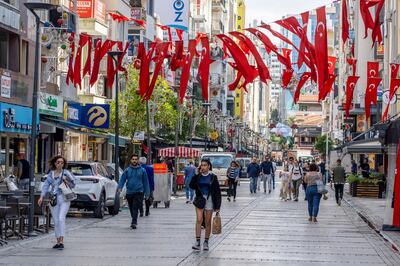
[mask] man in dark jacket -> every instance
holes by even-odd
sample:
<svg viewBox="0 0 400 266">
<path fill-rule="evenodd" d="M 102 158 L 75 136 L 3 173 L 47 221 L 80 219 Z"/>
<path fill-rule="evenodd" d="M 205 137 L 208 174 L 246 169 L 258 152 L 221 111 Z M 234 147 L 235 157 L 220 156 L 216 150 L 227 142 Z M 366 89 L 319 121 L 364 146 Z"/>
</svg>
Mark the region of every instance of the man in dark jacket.
<svg viewBox="0 0 400 266">
<path fill-rule="evenodd" d="M 270 194 L 273 186 L 273 189 L 275 189 L 275 181 L 273 175 L 274 177 L 274 168 L 269 156 L 265 156 L 265 161 L 261 163 L 262 181 L 263 181 L 264 189 L 264 193 L 266 193 L 266 185 L 268 181 L 269 192 Z"/>
<path fill-rule="evenodd" d="M 257 180 L 260 174 L 261 170 L 260 166 L 257 162 L 257 158 L 253 156 L 252 161 L 248 166 L 247 169 L 247 174 L 249 179 L 250 177 L 250 192 L 252 193 L 256 193 L 257 187 Z"/>
<path fill-rule="evenodd" d="M 149 216 L 150 212 L 149 212 L 153 197 L 154 185 L 154 170 L 152 166 L 147 164 L 147 158 L 145 157 L 140 157 L 139 162 L 140 160 L 140 165 L 144 168 L 147 174 L 148 180 L 149 180 L 150 194 L 149 198 L 145 200 L 145 205 L 146 209 L 145 214 L 147 216 Z M 142 203 L 140 210 L 140 215 L 142 218 L 143 214 L 143 205 Z"/>
<path fill-rule="evenodd" d="M 126 185 L 126 198 L 128 202 L 130 212 L 132 220 L 131 225 L 131 229 L 136 229 L 137 225 L 137 220 L 140 207 L 143 203 L 144 196 L 147 200 L 150 195 L 150 190 L 149 183 L 146 171 L 139 165 L 139 158 L 137 154 L 132 155 L 130 160 L 131 164 L 124 172 L 121 177 L 118 187 L 118 192 L 121 192 L 124 185 Z"/>
<path fill-rule="evenodd" d="M 345 181 L 346 176 L 345 172 L 345 168 L 341 165 L 341 161 L 339 158 L 337 161 L 337 166 L 333 169 L 332 174 L 333 172 L 333 182 L 334 184 L 336 201 L 339 206 L 341 205 L 341 201 L 343 198 L 343 192 Z"/>
<path fill-rule="evenodd" d="M 25 159 L 23 154 L 18 154 L 16 157 L 17 161 L 15 175 L 16 175 L 20 190 L 29 190 L 30 172 L 30 166 L 29 162 Z"/>
</svg>

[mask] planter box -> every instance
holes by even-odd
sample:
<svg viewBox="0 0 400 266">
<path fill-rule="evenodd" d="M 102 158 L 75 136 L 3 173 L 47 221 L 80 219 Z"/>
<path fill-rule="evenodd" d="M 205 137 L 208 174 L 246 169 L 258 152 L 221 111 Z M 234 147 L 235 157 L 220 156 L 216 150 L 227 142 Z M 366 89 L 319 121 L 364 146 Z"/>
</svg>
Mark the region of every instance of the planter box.
<svg viewBox="0 0 400 266">
<path fill-rule="evenodd" d="M 371 184 L 359 183 L 355 182 L 350 184 L 349 189 L 350 187 L 350 194 L 354 197 L 363 197 L 378 198 L 382 198 L 383 192 L 385 188 L 383 183 L 376 184 L 378 185 Z"/>
</svg>

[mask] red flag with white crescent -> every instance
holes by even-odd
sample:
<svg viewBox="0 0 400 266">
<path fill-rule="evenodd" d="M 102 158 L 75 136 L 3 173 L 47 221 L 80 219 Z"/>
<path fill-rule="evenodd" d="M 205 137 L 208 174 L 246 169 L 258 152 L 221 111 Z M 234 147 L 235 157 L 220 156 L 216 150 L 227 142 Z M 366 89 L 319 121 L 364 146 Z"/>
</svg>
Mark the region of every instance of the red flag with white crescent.
<svg viewBox="0 0 400 266">
<path fill-rule="evenodd" d="M 371 7 L 374 5 L 378 4 L 379 3 L 375 1 L 365 0 L 360 0 L 360 11 L 362 19 L 364 23 L 364 39 L 367 38 L 368 34 L 368 29 L 374 29 L 374 22 L 371 14 L 369 10 L 369 7 Z"/>
<path fill-rule="evenodd" d="M 393 226 L 398 227 L 400 227 L 400 139 L 398 142 L 398 148 L 396 165 L 395 178 L 393 192 L 394 196 L 393 201 Z"/>
<path fill-rule="evenodd" d="M 325 82 L 323 88 L 323 90 L 319 92 L 319 100 L 322 101 L 328 96 L 331 91 L 336 78 L 336 76 L 332 74 L 329 74 L 328 78 Z"/>
<path fill-rule="evenodd" d="M 353 58 L 347 58 L 347 63 L 351 66 L 352 70 L 352 75 L 354 76 L 356 75 L 357 63 L 357 59 Z"/>
<path fill-rule="evenodd" d="M 292 79 L 294 72 L 294 70 L 292 69 L 285 69 L 284 71 L 283 69 L 282 80 L 282 88 L 287 88 L 290 83 L 290 82 Z"/>
<path fill-rule="evenodd" d="M 370 78 L 377 78 L 379 75 L 379 62 L 367 62 L 367 77 Z"/>
<path fill-rule="evenodd" d="M 400 79 L 394 78 L 392 78 L 390 82 L 389 99 L 388 103 L 386 106 L 385 110 L 383 114 L 382 119 L 384 121 L 388 118 L 388 114 L 391 100 L 395 97 L 397 91 L 399 90 L 400 86 Z"/>
<path fill-rule="evenodd" d="M 90 75 L 92 59 L 92 39 L 89 35 L 88 37 L 87 54 L 87 58 L 84 67 L 82 77 L 84 77 L 88 74 Z"/>
<path fill-rule="evenodd" d="M 375 13 L 375 17 L 372 34 L 372 40 L 373 42 L 372 47 L 374 44 L 376 40 L 379 44 L 381 44 L 383 40 L 381 28 L 380 14 L 382 9 L 384 5 L 385 0 L 380 0 L 376 8 Z"/>
<path fill-rule="evenodd" d="M 391 72 L 391 79 L 396 79 L 399 71 L 400 65 L 400 64 L 392 63 L 390 64 Z"/>
<path fill-rule="evenodd" d="M 224 34 L 218 34 L 217 37 L 224 43 L 226 47 L 229 51 L 237 66 L 237 70 L 241 72 L 243 75 L 246 81 L 246 83 L 250 83 L 254 81 L 258 74 L 252 67 L 249 63 L 246 56 L 236 43 L 229 37 Z"/>
<path fill-rule="evenodd" d="M 328 63 L 327 65 L 328 59 L 327 33 L 326 24 L 326 15 L 325 6 L 316 9 L 317 17 L 317 24 L 315 34 L 315 40 L 316 60 L 315 60 L 317 71 L 318 84 L 318 88 L 320 92 L 320 96 L 324 89 L 325 82 L 329 78 L 328 67 Z"/>
<path fill-rule="evenodd" d="M 181 80 L 180 80 L 179 101 L 181 105 L 182 103 L 185 95 L 190 74 L 190 69 L 193 58 L 195 56 L 196 52 L 196 40 L 189 40 L 188 50 L 186 56 L 182 70 Z"/>
<path fill-rule="evenodd" d="M 106 39 L 99 50 L 98 54 L 95 53 L 95 55 L 93 63 L 93 67 L 90 80 L 90 86 L 93 86 L 96 81 L 97 81 L 100 67 L 100 63 L 101 61 L 107 53 L 107 52 L 111 50 L 112 48 L 116 43 L 117 42 L 113 41 Z"/>
<path fill-rule="evenodd" d="M 203 37 L 202 39 L 201 37 L 202 48 L 201 57 L 199 66 L 198 70 L 198 74 L 200 78 L 203 98 L 205 102 L 208 102 L 209 98 L 209 82 L 210 64 L 213 62 L 210 57 L 210 45 L 208 37 Z"/>
<path fill-rule="evenodd" d="M 382 80 L 381 78 L 369 77 L 371 78 L 367 78 L 367 86 L 365 96 L 365 107 L 366 119 L 367 121 L 370 117 L 370 109 L 371 103 L 375 104 L 376 106 L 377 102 L 377 97 L 378 87 L 380 83 Z"/>
<path fill-rule="evenodd" d="M 152 49 L 150 50 L 148 55 L 143 42 L 139 42 L 138 50 L 137 59 L 140 60 L 139 89 L 139 94 L 143 99 L 148 89 L 150 78 L 150 68 L 149 70 L 150 64 L 150 59 L 152 55 Z"/>
<path fill-rule="evenodd" d="M 344 46 L 346 42 L 349 38 L 349 26 L 348 15 L 347 4 L 347 0 L 342 0 L 342 8 L 341 6 L 342 12 L 342 36 L 343 46 Z"/>
<path fill-rule="evenodd" d="M 153 60 L 155 62 L 155 66 L 152 78 L 149 86 L 148 89 L 145 94 L 145 100 L 149 100 L 151 98 L 156 82 L 158 76 L 162 68 L 162 67 L 164 60 L 168 55 L 168 50 L 171 44 L 170 42 L 165 42 L 163 43 L 157 43 L 156 47 L 155 48 L 155 53 L 156 55 Z"/>
<path fill-rule="evenodd" d="M 66 83 L 68 86 L 70 81 L 71 81 L 73 85 L 74 81 L 74 75 L 73 62 L 75 50 L 75 33 L 71 33 L 71 38 L 72 36 L 73 40 L 70 44 L 71 54 L 70 52 L 69 59 L 68 70 L 66 78 Z"/>
<path fill-rule="evenodd" d="M 184 58 L 185 58 L 184 53 L 184 42 L 180 40 L 179 41 L 175 41 L 175 50 L 172 56 L 170 63 L 170 67 L 171 71 L 175 71 L 183 66 Z"/>
<path fill-rule="evenodd" d="M 260 31 L 254 28 L 248 28 L 244 30 L 251 32 L 254 35 L 263 43 L 268 54 L 272 51 L 276 53 L 277 53 L 278 49 L 275 44 L 271 41 L 269 37 Z"/>
<path fill-rule="evenodd" d="M 301 77 L 297 86 L 296 90 L 294 94 L 294 103 L 297 104 L 298 102 L 301 90 L 304 85 L 311 76 L 311 73 L 309 72 L 304 72 Z"/>
<path fill-rule="evenodd" d="M 328 59 L 328 71 L 329 75 L 333 75 L 334 73 L 335 67 L 336 69 L 336 64 L 337 58 L 333 56 L 329 56 Z"/>
<path fill-rule="evenodd" d="M 297 62 L 298 68 L 301 68 L 304 62 L 305 55 L 306 51 L 306 47 L 308 47 L 308 45 L 307 45 L 309 42 L 307 35 L 308 22 L 309 18 L 309 12 L 305 12 L 301 14 L 303 26 L 303 34 L 301 38 L 300 49 Z"/>
<path fill-rule="evenodd" d="M 347 78 L 346 87 L 346 97 L 345 110 L 346 118 L 350 117 L 349 116 L 350 109 L 353 98 L 354 90 L 357 83 L 359 79 L 359 76 L 350 76 Z"/>
<path fill-rule="evenodd" d="M 245 45 L 246 45 L 248 49 L 252 54 L 256 62 L 260 78 L 261 81 L 265 83 L 269 80 L 271 80 L 271 77 L 269 71 L 257 49 L 253 43 L 245 34 L 238 32 L 231 32 L 230 34 L 234 36 L 241 41 Z"/>
</svg>

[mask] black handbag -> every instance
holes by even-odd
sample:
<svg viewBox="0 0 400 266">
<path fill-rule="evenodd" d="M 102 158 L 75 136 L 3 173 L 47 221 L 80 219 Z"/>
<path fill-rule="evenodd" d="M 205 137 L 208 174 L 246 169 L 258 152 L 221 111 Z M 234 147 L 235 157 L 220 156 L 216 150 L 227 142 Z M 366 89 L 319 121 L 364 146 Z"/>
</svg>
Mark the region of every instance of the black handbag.
<svg viewBox="0 0 400 266">
<path fill-rule="evenodd" d="M 50 203 L 51 206 L 53 207 L 57 205 L 57 195 L 52 193 L 51 193 L 49 197 Z"/>
<path fill-rule="evenodd" d="M 204 209 L 206 205 L 206 201 L 207 201 L 210 195 L 210 192 L 209 195 L 208 194 L 207 199 L 203 197 L 202 193 L 198 184 L 197 183 L 196 194 L 196 195 L 193 201 L 193 205 L 198 208 L 200 209 Z M 213 179 L 212 180 L 213 182 Z"/>
</svg>

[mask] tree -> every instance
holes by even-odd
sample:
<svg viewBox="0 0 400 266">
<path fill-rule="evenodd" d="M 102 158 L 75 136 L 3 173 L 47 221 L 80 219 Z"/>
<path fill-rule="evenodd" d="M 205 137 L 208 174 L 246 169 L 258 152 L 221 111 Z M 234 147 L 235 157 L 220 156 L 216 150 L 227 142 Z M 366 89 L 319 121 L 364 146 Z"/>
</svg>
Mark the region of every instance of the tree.
<svg viewBox="0 0 400 266">
<path fill-rule="evenodd" d="M 326 155 L 326 135 L 319 136 L 316 140 L 314 147 L 317 150 L 323 155 Z M 328 138 L 328 147 L 329 151 L 333 150 L 334 146 L 334 144 L 333 140 L 329 137 Z"/>
<path fill-rule="evenodd" d="M 276 123 L 279 122 L 279 113 L 277 109 L 273 109 L 271 113 L 271 120 Z"/>
</svg>

